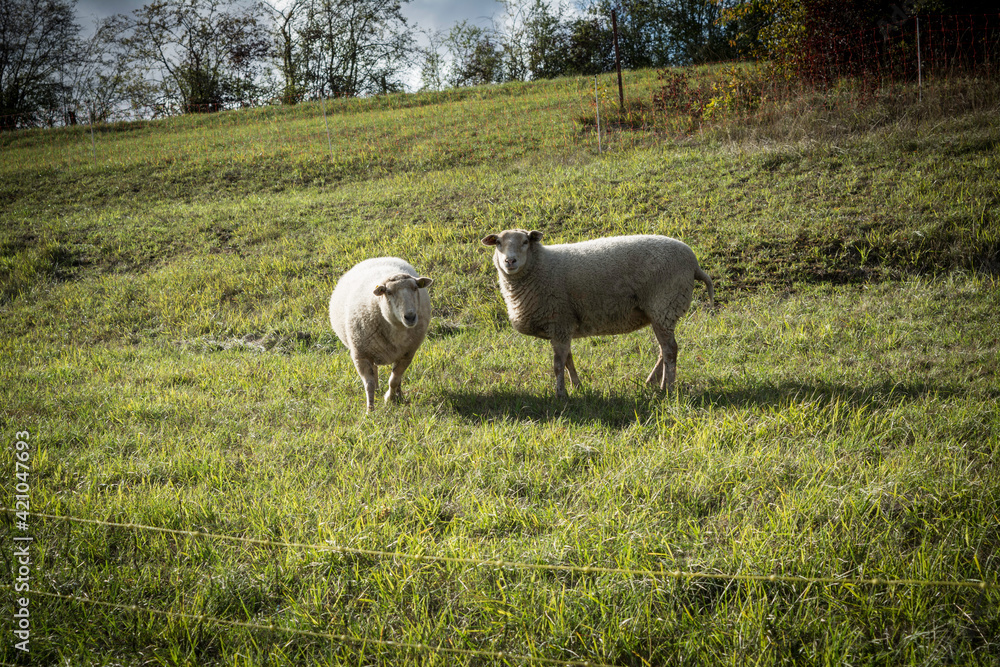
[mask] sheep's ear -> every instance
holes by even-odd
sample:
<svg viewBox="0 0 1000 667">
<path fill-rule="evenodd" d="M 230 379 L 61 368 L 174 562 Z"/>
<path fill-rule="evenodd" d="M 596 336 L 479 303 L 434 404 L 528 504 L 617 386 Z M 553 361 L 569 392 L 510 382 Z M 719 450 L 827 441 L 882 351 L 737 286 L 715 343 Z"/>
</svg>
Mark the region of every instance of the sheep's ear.
<svg viewBox="0 0 1000 667">
<path fill-rule="evenodd" d="M 499 243 L 499 239 L 498 235 L 494 234 L 490 234 L 482 239 L 482 244 L 489 246 L 495 246 Z"/>
<path fill-rule="evenodd" d="M 424 288 L 428 287 L 432 285 L 434 281 L 428 277 L 418 277 L 416 281 L 418 288 Z"/>
<path fill-rule="evenodd" d="M 387 290 L 385 286 L 380 284 L 374 289 L 373 294 L 376 296 L 381 296 L 386 294 Z"/>
<path fill-rule="evenodd" d="M 529 241 L 534 242 L 540 242 L 543 237 L 543 233 L 539 231 L 531 231 L 528 236 L 529 236 Z"/>
</svg>

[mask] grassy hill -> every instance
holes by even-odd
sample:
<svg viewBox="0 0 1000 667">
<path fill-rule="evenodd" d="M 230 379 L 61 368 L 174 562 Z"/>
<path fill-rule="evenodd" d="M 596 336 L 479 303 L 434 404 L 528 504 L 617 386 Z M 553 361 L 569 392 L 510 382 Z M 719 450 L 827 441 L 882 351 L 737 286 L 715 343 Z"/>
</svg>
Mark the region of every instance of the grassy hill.
<svg viewBox="0 0 1000 667">
<path fill-rule="evenodd" d="M 0 657 L 7 664 L 139 665 L 542 664 L 1000 664 L 1000 472 L 999 108 L 995 97 L 955 106 L 945 82 L 905 106 L 892 96 L 864 107 L 835 104 L 834 92 L 767 108 L 751 119 L 721 120 L 685 131 L 614 128 L 598 142 L 591 124 L 593 79 L 565 80 L 242 111 L 98 128 L 78 127 L 0 135 L 0 415 L 5 508 L 27 487 L 32 516 L 1 515 L 5 534 L 30 537 L 30 663 L 7 634 Z M 554 398 L 549 344 L 511 331 L 483 235 L 510 227 L 541 229 L 550 244 L 625 233 L 661 233 L 686 240 L 715 281 L 719 308 L 709 310 L 702 286 L 679 330 L 678 392 L 665 396 L 643 384 L 657 352 L 651 331 L 576 341 L 574 355 L 584 386 L 565 401 Z M 409 403 L 365 413 L 361 383 L 327 320 L 327 301 L 338 276 L 362 258 L 398 254 L 432 278 L 433 325 L 406 378 Z M 646 101 L 659 84 L 653 71 L 627 74 L 629 96 Z M 7 571 L 18 568 L 5 537 Z"/>
</svg>

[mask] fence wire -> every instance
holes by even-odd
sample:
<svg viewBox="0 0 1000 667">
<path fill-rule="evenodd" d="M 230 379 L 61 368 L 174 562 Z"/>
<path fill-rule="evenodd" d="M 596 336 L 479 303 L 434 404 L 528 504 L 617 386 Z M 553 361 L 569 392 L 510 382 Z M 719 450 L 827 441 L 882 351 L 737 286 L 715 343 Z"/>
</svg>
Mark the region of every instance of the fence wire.
<svg viewBox="0 0 1000 667">
<path fill-rule="evenodd" d="M 57 521 L 199 538 L 223 540 L 258 546 L 321 551 L 381 558 L 402 559 L 426 563 L 458 564 L 501 569 L 530 570 L 593 575 L 600 574 L 682 580 L 712 580 L 854 587 L 868 586 L 883 587 L 947 587 L 982 590 L 1000 590 L 1000 582 L 944 580 L 929 580 L 898 578 L 811 577 L 795 575 L 763 574 L 737 574 L 714 572 L 625 568 L 538 563 L 497 559 L 485 559 L 412 553 L 324 544 L 315 544 L 216 534 L 203 531 L 193 531 L 77 517 L 30 512 L 30 516 Z M 0 507 L 0 511 L 10 514 L 14 512 L 12 508 Z"/>
<path fill-rule="evenodd" d="M 316 631 L 275 624 L 264 624 L 218 618 L 206 615 L 163 610 L 135 605 L 127 605 L 92 599 L 47 592 L 32 592 L 45 597 L 121 610 L 136 613 L 143 613 L 160 616 L 228 626 L 258 631 L 281 632 L 336 642 L 362 646 L 370 645 L 394 649 L 404 649 L 429 653 L 480 658 L 486 658 L 504 661 L 527 662 L 564 667 L 613 667 L 606 663 L 595 661 L 566 660 L 479 649 L 469 649 L 446 646 L 442 644 L 435 645 L 413 642 L 356 637 L 349 635 Z"/>
<path fill-rule="evenodd" d="M 134 523 L 110 521 L 36 512 L 28 512 L 32 517 L 54 521 L 171 535 L 190 538 L 222 540 L 263 547 L 320 551 L 393 559 L 404 559 L 422 563 L 446 563 L 503 569 L 547 571 L 592 575 L 599 574 L 683 580 L 713 580 L 850 587 L 948 587 L 987 591 L 1000 590 L 999 582 L 932 580 L 889 578 L 814 577 L 768 574 L 731 574 L 727 573 L 563 565 L 436 555 L 256 538 L 160 527 Z M 209 615 L 119 603 L 46 591 L 31 590 L 28 594 L 79 604 L 95 606 L 138 614 L 146 614 L 261 632 L 284 633 L 361 647 L 369 646 L 449 656 L 496 660 L 507 663 L 550 665 L 562 667 L 611 667 L 607 663 L 597 660 L 567 660 L 484 649 L 464 648 L 446 645 L 362 637 L 341 633 L 313 630 L 275 623 L 259 623 L 221 618 Z M 0 507 L 0 511 L 8 515 L 15 513 L 12 508 Z"/>
</svg>

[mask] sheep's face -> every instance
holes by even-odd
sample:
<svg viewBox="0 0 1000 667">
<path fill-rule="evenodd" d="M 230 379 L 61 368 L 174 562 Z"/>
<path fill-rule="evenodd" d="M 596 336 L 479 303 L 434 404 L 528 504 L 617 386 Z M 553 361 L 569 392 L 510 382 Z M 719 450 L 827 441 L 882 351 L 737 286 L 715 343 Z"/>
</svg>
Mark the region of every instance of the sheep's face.
<svg viewBox="0 0 1000 667">
<path fill-rule="evenodd" d="M 399 274 L 389 278 L 375 288 L 374 295 L 378 297 L 381 310 L 385 319 L 394 324 L 400 324 L 407 328 L 412 328 L 420 324 L 421 304 L 420 289 L 428 287 L 433 283 L 432 279 L 425 277 L 414 278 L 406 274 Z"/>
<path fill-rule="evenodd" d="M 491 234 L 482 239 L 482 244 L 495 247 L 493 260 L 497 269 L 506 275 L 512 276 L 523 270 L 529 263 L 534 245 L 539 243 L 543 235 L 538 231 L 515 230 L 506 230 L 498 234 Z"/>
</svg>

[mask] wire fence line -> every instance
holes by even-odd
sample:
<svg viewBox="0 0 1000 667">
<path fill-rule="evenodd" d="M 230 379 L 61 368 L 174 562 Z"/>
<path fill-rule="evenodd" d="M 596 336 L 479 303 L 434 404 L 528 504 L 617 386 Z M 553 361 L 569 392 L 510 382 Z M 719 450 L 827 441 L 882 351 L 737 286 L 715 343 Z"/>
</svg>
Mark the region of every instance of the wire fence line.
<svg viewBox="0 0 1000 667">
<path fill-rule="evenodd" d="M 358 637 L 350 635 L 309 630 L 271 623 L 266 624 L 232 620 L 205 615 L 163 610 L 135 605 L 126 605 L 76 596 L 72 596 L 48 592 L 37 592 L 33 593 L 44 597 L 126 611 L 214 624 L 259 631 L 281 632 L 336 642 L 363 646 L 370 645 L 393 649 L 403 649 L 421 652 L 509 661 L 517 661 L 564 667 L 613 667 L 600 661 L 567 660 L 480 649 L 470 649 L 447 646 L 443 644 L 434 645 L 423 643 Z"/>
<path fill-rule="evenodd" d="M 680 580 L 719 580 L 730 582 L 782 583 L 808 586 L 817 585 L 856 588 L 865 586 L 885 588 L 908 587 L 945 587 L 975 591 L 981 594 L 1000 590 L 1000 581 L 962 581 L 880 578 L 814 577 L 779 575 L 730 574 L 715 572 L 563 565 L 436 555 L 256 538 L 146 525 L 137 523 L 100 520 L 32 511 L 26 514 L 38 519 L 199 539 L 213 539 L 269 548 L 298 549 L 392 559 L 402 559 L 422 563 L 460 564 L 487 568 L 544 571 L 592 575 L 598 574 Z M 27 595 L 130 613 L 258 632 L 279 633 L 357 647 L 362 651 L 367 647 L 464 658 L 493 660 L 509 664 L 534 664 L 561 667 L 611 667 L 599 659 L 564 659 L 481 648 L 467 648 L 450 645 L 444 640 L 433 643 L 414 641 L 380 639 L 292 625 L 271 620 L 267 622 L 221 618 L 213 615 L 123 603 L 33 589 Z M 0 511 L 9 517 L 16 510 L 0 506 Z"/>
<path fill-rule="evenodd" d="M 309 550 L 388 559 L 401 559 L 421 563 L 456 564 L 484 568 L 569 573 L 585 575 L 608 575 L 684 581 L 717 580 L 728 582 L 782 583 L 809 587 L 815 585 L 849 588 L 874 587 L 893 589 L 899 587 L 948 588 L 969 590 L 984 594 L 1000 590 L 1000 581 L 929 580 L 898 578 L 812 577 L 770 574 L 736 574 L 710 572 L 536 563 L 499 559 L 461 557 L 405 552 L 257 538 L 147 525 L 129 522 L 109 521 L 31 511 L 28 515 L 37 519 L 198 539 L 219 540 L 269 548 Z M 383 639 L 294 626 L 273 621 L 263 622 L 222 618 L 202 613 L 157 608 L 32 589 L 28 595 L 126 612 L 260 632 L 282 633 L 361 648 L 370 647 L 456 657 L 493 660 L 508 663 L 551 665 L 558 667 L 611 667 L 601 660 L 563 659 L 487 649 L 456 647 L 443 640 L 435 644 L 425 642 Z M 17 511 L 1 506 L 0 511 L 9 517 Z"/>
<path fill-rule="evenodd" d="M 949 587 L 985 591 L 1000 590 L 1000 582 L 961 580 L 928 580 L 901 578 L 812 577 L 793 575 L 763 574 L 739 574 L 677 570 L 625 568 L 538 563 L 507 560 L 421 554 L 333 545 L 283 541 L 218 534 L 203 531 L 183 530 L 132 523 L 117 522 L 35 512 L 29 512 L 30 516 L 43 519 L 197 538 L 222 540 L 272 548 L 301 549 L 383 558 L 404 559 L 417 562 L 457 564 L 504 569 L 546 571 L 580 574 L 599 574 L 683 580 L 714 580 L 851 587 L 871 586 L 878 587 Z M 0 506 L 0 511 L 10 514 L 16 510 Z"/>
</svg>

